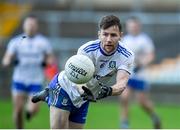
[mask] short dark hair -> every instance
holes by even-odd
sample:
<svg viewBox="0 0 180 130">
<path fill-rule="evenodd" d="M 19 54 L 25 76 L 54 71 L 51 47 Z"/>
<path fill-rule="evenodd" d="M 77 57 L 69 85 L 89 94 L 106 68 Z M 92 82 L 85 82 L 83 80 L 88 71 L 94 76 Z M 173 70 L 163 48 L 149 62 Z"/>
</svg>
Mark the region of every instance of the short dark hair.
<svg viewBox="0 0 180 130">
<path fill-rule="evenodd" d="M 122 30 L 122 26 L 120 22 L 120 19 L 116 16 L 112 15 L 108 15 L 103 17 L 102 18 L 99 23 L 99 29 L 106 29 L 110 27 L 115 25 L 118 26 L 119 30 L 121 31 Z"/>
<path fill-rule="evenodd" d="M 140 19 L 138 17 L 134 16 L 129 16 L 131 17 L 128 17 L 127 21 L 130 20 L 137 22 L 140 22 Z"/>
<path fill-rule="evenodd" d="M 24 21 L 28 18 L 32 18 L 38 21 L 38 17 L 36 15 L 32 14 L 28 14 L 29 15 L 25 15 L 23 18 L 23 22 Z"/>
<path fill-rule="evenodd" d="M 36 15 L 34 14 L 29 14 L 25 17 L 27 18 L 31 18 L 38 19 Z"/>
</svg>

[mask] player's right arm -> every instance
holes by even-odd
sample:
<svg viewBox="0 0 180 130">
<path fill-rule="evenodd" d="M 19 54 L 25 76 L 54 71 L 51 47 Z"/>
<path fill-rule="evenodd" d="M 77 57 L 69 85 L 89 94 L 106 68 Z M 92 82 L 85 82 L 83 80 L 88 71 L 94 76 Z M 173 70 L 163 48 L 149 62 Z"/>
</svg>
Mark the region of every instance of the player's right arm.
<svg viewBox="0 0 180 130">
<path fill-rule="evenodd" d="M 15 56 L 16 48 L 17 44 L 16 43 L 17 39 L 12 39 L 9 43 L 7 47 L 7 49 L 2 59 L 2 66 L 5 67 L 9 66 L 10 65 L 12 61 L 14 56 Z"/>
<path fill-rule="evenodd" d="M 2 66 L 5 67 L 9 66 L 11 64 L 11 60 L 12 60 L 14 55 L 10 53 L 6 52 L 2 60 Z"/>
</svg>

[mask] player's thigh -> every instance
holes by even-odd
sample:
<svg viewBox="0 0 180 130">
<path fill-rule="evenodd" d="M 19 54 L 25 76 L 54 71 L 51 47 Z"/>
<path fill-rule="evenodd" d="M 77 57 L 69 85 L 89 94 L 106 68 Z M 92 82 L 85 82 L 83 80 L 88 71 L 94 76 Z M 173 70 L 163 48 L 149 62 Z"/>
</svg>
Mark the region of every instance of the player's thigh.
<svg viewBox="0 0 180 130">
<path fill-rule="evenodd" d="M 144 104 L 150 101 L 149 94 L 147 91 L 137 91 L 135 95 L 137 99 L 140 104 Z"/>
<path fill-rule="evenodd" d="M 78 123 L 70 121 L 69 124 L 69 128 L 72 129 L 83 129 L 84 128 L 84 124 L 80 123 Z"/>
<path fill-rule="evenodd" d="M 66 110 L 61 109 L 53 106 L 50 106 L 50 123 L 51 129 L 62 129 L 60 128 L 64 129 L 68 129 L 69 127 L 69 118 L 70 112 Z"/>
<path fill-rule="evenodd" d="M 28 85 L 27 90 L 28 97 L 27 104 L 27 108 L 28 110 L 37 111 L 39 108 L 39 103 L 32 103 L 31 98 L 32 100 L 32 96 L 36 93 L 40 92 L 42 89 L 42 85 L 40 84 L 30 84 L 32 85 Z"/>
<path fill-rule="evenodd" d="M 15 111 L 21 111 L 23 108 L 26 101 L 26 95 L 23 93 L 14 93 L 12 96 L 13 100 L 13 104 Z"/>
<path fill-rule="evenodd" d="M 22 109 L 22 107 L 23 107 L 26 100 L 26 86 L 22 83 L 13 81 L 12 83 L 11 90 L 12 97 L 13 101 L 13 106 L 14 104 L 15 109 Z"/>
</svg>

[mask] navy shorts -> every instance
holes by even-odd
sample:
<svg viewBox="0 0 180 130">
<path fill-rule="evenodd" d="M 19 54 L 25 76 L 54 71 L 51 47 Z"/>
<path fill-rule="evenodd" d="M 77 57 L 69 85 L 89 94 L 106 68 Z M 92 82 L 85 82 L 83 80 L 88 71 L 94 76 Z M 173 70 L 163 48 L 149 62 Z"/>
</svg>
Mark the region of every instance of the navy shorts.
<svg viewBox="0 0 180 130">
<path fill-rule="evenodd" d="M 69 96 L 65 90 L 58 84 L 58 79 L 57 81 L 58 75 L 56 75 L 52 80 L 49 85 L 49 86 L 52 90 L 49 95 L 48 104 L 50 106 L 54 106 L 61 109 L 66 110 L 70 112 L 69 120 L 73 122 L 80 123 L 84 124 L 86 120 L 88 110 L 89 102 L 85 102 L 80 108 L 75 107 L 72 102 Z"/>
<path fill-rule="evenodd" d="M 149 90 L 150 87 L 148 83 L 146 83 L 148 82 L 142 79 L 132 78 L 131 77 L 128 81 L 127 85 L 129 85 L 127 86 L 134 90 L 141 91 L 145 91 Z"/>
</svg>

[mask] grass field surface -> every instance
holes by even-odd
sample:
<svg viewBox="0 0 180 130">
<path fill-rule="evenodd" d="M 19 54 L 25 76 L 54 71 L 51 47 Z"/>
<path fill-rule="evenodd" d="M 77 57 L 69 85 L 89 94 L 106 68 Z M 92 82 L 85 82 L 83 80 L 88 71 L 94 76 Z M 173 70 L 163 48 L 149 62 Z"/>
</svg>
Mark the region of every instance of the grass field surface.
<svg viewBox="0 0 180 130">
<path fill-rule="evenodd" d="M 88 112 L 87 122 L 85 128 L 89 129 L 97 129 L 101 128 L 112 129 L 117 129 L 120 127 L 119 120 L 120 111 L 119 113 L 120 105 L 116 102 L 97 102 L 99 103 L 94 103 L 90 104 L 89 113 Z M 168 105 L 156 105 L 156 110 L 162 120 L 163 128 L 168 129 L 180 129 L 180 106 Z M 134 104 L 133 104 L 130 109 L 131 113 L 130 120 L 130 127 L 134 129 L 135 127 L 136 129 L 141 128 L 145 129 L 147 128 L 151 129 L 152 127 L 152 123 L 151 121 L 146 114 L 142 111 L 140 107 Z M 43 102 L 40 110 L 36 117 L 34 118 L 30 121 L 25 121 L 25 128 L 35 129 L 42 128 L 42 129 L 49 128 L 49 110 L 46 104 L 44 103 Z M 0 129 L 11 129 L 15 128 L 12 121 L 12 103 L 9 101 L 4 101 L 0 100 Z"/>
</svg>

